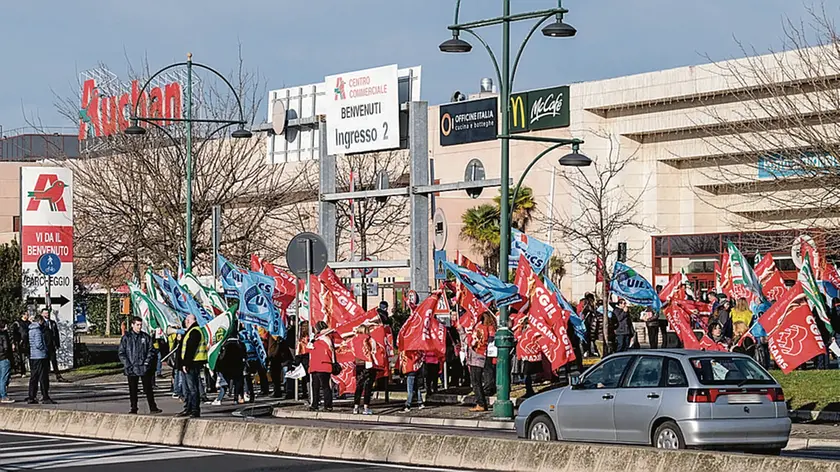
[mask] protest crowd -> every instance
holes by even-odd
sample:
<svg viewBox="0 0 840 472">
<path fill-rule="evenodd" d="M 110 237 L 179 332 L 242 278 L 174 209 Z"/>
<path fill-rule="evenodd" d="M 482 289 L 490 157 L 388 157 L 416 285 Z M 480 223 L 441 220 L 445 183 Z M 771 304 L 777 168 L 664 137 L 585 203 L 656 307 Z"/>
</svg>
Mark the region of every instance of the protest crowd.
<svg viewBox="0 0 840 472">
<path fill-rule="evenodd" d="M 497 353 L 494 340 L 499 330 L 510 329 L 515 340 L 511 376 L 532 396 L 536 379 L 569 383 L 584 370 L 583 359 L 642 347 L 636 326 L 643 324 L 645 345 L 652 349 L 679 348 L 737 352 L 750 356 L 767 369 L 779 367 L 785 373 L 807 364 L 826 369 L 840 352 L 840 274 L 835 266 L 819 259 L 816 249 L 803 242 L 801 271 L 792 286 L 787 286 L 769 253 L 758 260 L 754 268 L 731 242 L 723 258 L 715 263 L 716 291 L 695 296 L 685 273 L 675 273 L 664 287 L 654 287 L 625 263 L 616 261 L 604 298 L 589 292 L 573 307 L 548 276 L 542 275 L 548 256 L 538 257 L 520 249 L 513 283 L 503 282 L 460 254 L 455 262 L 443 262 L 453 276 L 423 300 L 407 300 L 411 315 L 398 327 L 386 301 L 366 312 L 329 266 L 319 275 L 311 275 L 309 293 L 300 279 L 253 255 L 249 271 L 220 256 L 218 263 L 223 295 L 179 267 L 177 276 L 146 271 L 145 290 L 130 282 L 134 314 L 120 343 L 119 354 L 129 386 L 130 413 L 137 413 L 141 386 L 151 413 L 160 413 L 152 389 L 164 366 L 172 368 L 171 394 L 185 403 L 181 416 L 200 417 L 202 406 L 253 402 L 258 395 L 306 402 L 311 410 L 331 411 L 336 396 L 353 397 L 353 414 L 370 415 L 373 388 L 400 378 L 406 391 L 405 412 L 424 407 L 429 395 L 437 392 L 442 379 L 450 387 L 470 387 L 475 397 L 474 412 L 487 411 L 495 388 Z M 50 366 L 61 381 L 55 359 L 59 333 L 47 309 L 30 319 L 25 313 L 10 328 L 0 324 L 0 403 L 12 403 L 5 391 L 14 366 L 22 376 L 30 369 L 28 403 L 52 403 L 49 394 Z M 435 317 L 437 305 L 451 303 L 457 310 L 448 324 Z M 802 333 L 800 350 L 783 349 L 792 332 Z M 505 306 L 511 311 L 509 326 L 499 326 L 498 310 Z M 297 302 L 297 311 L 288 310 Z"/>
</svg>

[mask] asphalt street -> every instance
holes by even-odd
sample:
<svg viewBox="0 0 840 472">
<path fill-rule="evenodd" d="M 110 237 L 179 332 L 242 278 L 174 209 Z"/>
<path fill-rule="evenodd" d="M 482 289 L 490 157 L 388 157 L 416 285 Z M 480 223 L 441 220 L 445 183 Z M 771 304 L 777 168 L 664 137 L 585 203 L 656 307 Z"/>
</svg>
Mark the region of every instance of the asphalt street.
<svg viewBox="0 0 840 472">
<path fill-rule="evenodd" d="M 200 470 L 204 472 L 217 472 L 283 471 L 294 472 L 323 471 L 339 472 L 360 471 L 382 472 L 411 471 L 431 471 L 444 469 L 416 468 L 355 462 L 319 460 L 304 458 L 248 454 L 102 441 L 79 440 L 46 436 L 0 433 L 0 471 L 42 470 L 98 472 L 109 471 L 132 472 L 182 472 L 186 470 Z"/>
</svg>

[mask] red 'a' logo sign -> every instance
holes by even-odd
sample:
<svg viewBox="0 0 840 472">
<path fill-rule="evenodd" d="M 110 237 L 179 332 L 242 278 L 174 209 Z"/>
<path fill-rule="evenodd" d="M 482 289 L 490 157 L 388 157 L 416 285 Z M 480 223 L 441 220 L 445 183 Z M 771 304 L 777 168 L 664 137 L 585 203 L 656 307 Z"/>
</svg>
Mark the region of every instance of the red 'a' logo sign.
<svg viewBox="0 0 840 472">
<path fill-rule="evenodd" d="M 64 199 L 64 192 L 67 186 L 62 180 L 59 180 L 56 174 L 40 174 L 37 180 L 33 190 L 28 192 L 29 201 L 26 211 L 38 211 L 41 202 L 45 202 L 49 204 L 51 211 L 55 211 L 62 212 L 66 211 L 66 205 Z"/>
</svg>

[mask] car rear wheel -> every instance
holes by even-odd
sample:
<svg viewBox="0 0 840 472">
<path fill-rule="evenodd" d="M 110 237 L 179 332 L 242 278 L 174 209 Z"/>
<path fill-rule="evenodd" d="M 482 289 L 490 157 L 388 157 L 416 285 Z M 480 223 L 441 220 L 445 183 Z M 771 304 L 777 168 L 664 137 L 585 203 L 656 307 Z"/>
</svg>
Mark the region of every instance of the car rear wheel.
<svg viewBox="0 0 840 472">
<path fill-rule="evenodd" d="M 527 438 L 536 441 L 542 441 L 544 442 L 557 440 L 557 435 L 553 424 L 550 418 L 545 415 L 540 415 L 533 419 L 529 425 Z"/>
<path fill-rule="evenodd" d="M 653 446 L 659 449 L 669 449 L 676 450 L 685 448 L 685 442 L 680 429 L 677 424 L 671 421 L 666 421 L 659 426 L 655 431 L 653 437 Z"/>
</svg>

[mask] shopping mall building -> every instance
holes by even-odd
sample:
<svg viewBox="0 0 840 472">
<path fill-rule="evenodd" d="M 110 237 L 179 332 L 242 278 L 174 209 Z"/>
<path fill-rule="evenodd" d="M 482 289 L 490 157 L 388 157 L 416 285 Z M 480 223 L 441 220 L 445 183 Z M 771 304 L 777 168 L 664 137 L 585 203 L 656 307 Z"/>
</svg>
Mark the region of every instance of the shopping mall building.
<svg viewBox="0 0 840 472">
<path fill-rule="evenodd" d="M 774 181 L 751 166 L 777 151 L 745 153 L 731 139 L 739 137 L 723 121 L 743 121 L 758 101 L 767 99 L 765 84 L 733 76 L 732 71 L 742 67 L 776 64 L 779 58 L 767 56 L 742 59 L 727 63 L 685 67 L 597 81 L 569 84 L 560 83 L 535 91 L 523 91 L 513 97 L 512 131 L 517 135 L 583 139 L 580 150 L 597 164 L 582 171 L 590 175 L 610 161 L 628 161 L 610 186 L 614 206 L 638 199 L 633 220 L 638 227 L 626 227 L 611 243 L 627 242 L 630 264 L 658 284 L 683 268 L 701 289 L 713 286 L 713 264 L 728 239 L 738 243 L 746 255 L 771 251 L 788 279 L 796 275 L 790 256 L 792 243 L 801 230 L 782 223 L 780 215 L 796 208 L 781 208 L 777 200 L 765 207 L 749 194 L 756 188 L 747 184 Z M 428 156 L 434 160 L 434 178 L 442 183 L 461 181 L 468 163 L 475 158 L 482 162 L 488 179 L 500 177 L 500 141 L 495 138 L 499 114 L 497 96 L 491 83 L 476 76 L 476 92 L 462 101 L 428 107 Z M 565 260 L 567 273 L 561 284 L 564 292 L 576 298 L 595 288 L 594 256 L 569 243 L 554 221 L 575 221 L 582 211 L 576 189 L 567 184 L 561 173 L 577 170 L 559 167 L 557 160 L 570 150 L 560 148 L 538 162 L 524 181 L 532 190 L 538 209 L 526 233 L 550 243 Z M 283 172 L 296 172 L 297 166 L 318 157 L 319 136 L 315 118 L 308 127 L 266 138 L 267 163 L 288 163 Z M 480 262 L 469 242 L 459 236 L 465 210 L 492 201 L 498 189 L 486 189 L 476 200 L 461 192 L 441 193 L 435 203 L 444 213 L 449 236 L 444 248 L 450 261 L 458 251 Z M 322 114 L 326 86 L 323 82 L 269 92 L 269 103 L 283 102 L 301 124 Z M 515 183 L 531 160 L 547 147 L 546 143 L 517 141 L 511 142 L 511 177 Z M 0 234 L 10 231 L 19 206 L 17 188 L 3 183 Z M 835 246 L 817 232 L 810 231 L 822 249 Z M 381 272 L 405 280 L 408 271 L 394 270 Z M 11 167 L 0 176 L 17 176 L 17 164 L 0 164 Z M 408 259 L 408 249 L 381 258 Z M 789 53 L 782 56 L 795 70 L 797 54 Z M 420 68 L 411 68 L 412 76 L 419 91 Z M 717 177 L 738 175 L 743 185 Z M 779 81 L 795 85 L 797 72 Z M 273 115 L 269 105 L 268 122 Z"/>
</svg>

